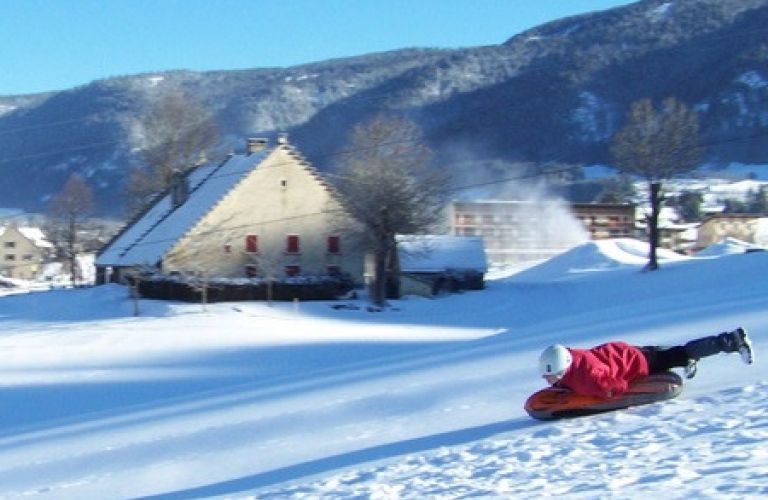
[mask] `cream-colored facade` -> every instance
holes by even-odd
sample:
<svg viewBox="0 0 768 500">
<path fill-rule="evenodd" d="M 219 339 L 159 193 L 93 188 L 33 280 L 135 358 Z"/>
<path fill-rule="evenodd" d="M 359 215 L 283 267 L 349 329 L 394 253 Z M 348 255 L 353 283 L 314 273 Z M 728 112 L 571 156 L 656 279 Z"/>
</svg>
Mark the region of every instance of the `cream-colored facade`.
<svg viewBox="0 0 768 500">
<path fill-rule="evenodd" d="M 353 251 L 346 236 L 338 228 L 345 224 L 345 213 L 334 190 L 282 136 L 274 147 L 231 157 L 218 167 L 207 167 L 191 176 L 191 184 L 180 191 L 179 200 L 170 192 L 156 209 L 150 209 L 142 220 L 137 221 L 103 251 L 97 259 L 97 268 L 123 268 L 116 276 L 103 272 L 100 281 L 119 280 L 128 268 L 140 266 L 142 261 L 160 268 L 166 274 L 194 275 L 206 278 L 259 278 L 282 279 L 287 277 L 326 276 L 340 273 L 359 283 L 363 282 L 363 252 Z M 152 251 L 153 245 L 160 247 L 164 239 L 172 240 L 169 244 Z M 162 204 L 169 206 L 162 212 Z M 175 229 L 186 224 L 183 230 Z M 232 185 L 217 186 L 228 182 Z"/>
<path fill-rule="evenodd" d="M 19 228 L 15 226 L 0 227 L 0 247 L 2 251 L 0 265 L 0 275 L 10 278 L 29 280 L 36 278 L 46 258 L 50 245 L 41 245 Z"/>
<path fill-rule="evenodd" d="M 762 217 L 760 215 L 742 214 L 718 214 L 707 218 L 703 221 L 698 230 L 698 237 L 696 247 L 703 248 L 719 242 L 728 237 L 734 238 L 749 243 L 757 243 L 756 236 L 759 225 L 758 223 Z"/>
<path fill-rule="evenodd" d="M 332 190 L 319 176 L 292 148 L 281 145 L 270 154 L 239 185 L 225 196 L 193 229 L 174 245 L 163 260 L 163 270 L 167 273 L 174 272 L 200 274 L 205 276 L 234 278 L 243 277 L 281 278 L 291 276 L 332 274 L 341 272 L 357 276 L 362 276 L 362 260 L 347 248 L 343 237 L 335 228 L 343 212 Z"/>
</svg>

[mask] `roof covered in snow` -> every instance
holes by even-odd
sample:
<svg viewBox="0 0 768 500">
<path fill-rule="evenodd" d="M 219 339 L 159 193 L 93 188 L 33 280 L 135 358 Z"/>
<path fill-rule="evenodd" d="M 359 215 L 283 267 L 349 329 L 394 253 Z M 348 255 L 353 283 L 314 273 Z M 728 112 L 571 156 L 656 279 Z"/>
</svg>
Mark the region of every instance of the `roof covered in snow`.
<svg viewBox="0 0 768 500">
<path fill-rule="evenodd" d="M 95 262 L 96 266 L 115 266 L 156 265 L 171 248 L 220 200 L 261 163 L 271 150 L 265 149 L 254 154 L 246 155 L 233 155 L 223 162 L 202 165 L 188 174 L 189 188 L 189 198 L 182 204 L 174 206 L 170 193 L 161 198 L 141 217 L 127 228 L 103 250 Z"/>
<path fill-rule="evenodd" d="M 44 233 L 41 228 L 37 227 L 31 227 L 25 226 L 23 227 L 18 227 L 19 232 L 32 242 L 37 246 L 41 248 L 52 248 L 53 246 L 47 239 Z"/>
<path fill-rule="evenodd" d="M 442 272 L 448 270 L 470 270 L 485 273 L 489 269 L 482 237 L 474 237 L 439 235 L 408 236 L 402 235 L 397 237 L 400 251 L 400 264 L 402 272 Z"/>
<path fill-rule="evenodd" d="M 25 238 L 32 242 L 36 246 L 39 248 L 52 248 L 53 246 L 46 238 L 41 228 L 36 227 L 24 226 L 12 226 Z M 4 234 L 5 232 L 10 226 L 2 226 L 0 229 L 0 235 Z"/>
</svg>

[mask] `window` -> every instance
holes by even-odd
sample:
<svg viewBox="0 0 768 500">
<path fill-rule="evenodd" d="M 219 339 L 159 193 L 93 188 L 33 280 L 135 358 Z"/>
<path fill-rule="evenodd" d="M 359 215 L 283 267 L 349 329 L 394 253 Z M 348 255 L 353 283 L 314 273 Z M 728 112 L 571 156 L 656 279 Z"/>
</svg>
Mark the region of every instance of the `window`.
<svg viewBox="0 0 768 500">
<path fill-rule="evenodd" d="M 328 237 L 327 244 L 327 252 L 329 253 L 336 254 L 340 253 L 340 237 L 334 235 Z"/>
<path fill-rule="evenodd" d="M 15 261 L 16 259 L 16 255 L 12 254 L 6 254 L 4 260 L 7 261 Z"/>
<path fill-rule="evenodd" d="M 246 265 L 244 270 L 245 272 L 246 277 L 251 278 L 257 277 L 258 275 L 258 269 L 256 265 L 250 264 Z"/>
<path fill-rule="evenodd" d="M 340 276 L 341 274 L 341 270 L 340 266 L 334 265 L 332 265 L 327 267 L 327 274 L 330 276 Z"/>
<path fill-rule="evenodd" d="M 224 253 L 229 254 L 231 254 L 232 249 L 230 244 L 225 244 L 223 248 Z"/>
<path fill-rule="evenodd" d="M 12 241 L 8 241 L 10 242 L 4 242 L 4 248 L 14 248 L 16 247 L 16 243 Z"/>
<path fill-rule="evenodd" d="M 299 265 L 287 265 L 285 268 L 285 272 L 287 276 L 292 277 L 299 275 L 301 271 L 301 269 Z"/>
<path fill-rule="evenodd" d="M 299 235 L 288 235 L 286 242 L 286 253 L 299 253 L 300 245 Z"/>
<path fill-rule="evenodd" d="M 258 235 L 247 235 L 245 238 L 245 251 L 248 253 L 258 253 L 259 249 L 258 246 Z"/>
</svg>

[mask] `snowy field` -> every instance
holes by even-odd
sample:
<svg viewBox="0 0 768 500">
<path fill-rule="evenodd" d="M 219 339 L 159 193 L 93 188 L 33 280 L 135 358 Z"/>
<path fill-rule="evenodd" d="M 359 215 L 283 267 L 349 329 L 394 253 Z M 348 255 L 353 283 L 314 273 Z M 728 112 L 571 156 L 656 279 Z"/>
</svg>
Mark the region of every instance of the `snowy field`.
<svg viewBox="0 0 768 500">
<path fill-rule="evenodd" d="M 538 499 L 550 497 L 574 499 L 739 499 L 768 497 L 768 362 L 764 346 L 768 332 L 768 252 L 745 253 L 735 242 L 712 248 L 703 257 L 685 258 L 665 254 L 659 272 L 644 272 L 646 246 L 632 240 L 586 244 L 533 268 L 489 281 L 487 290 L 431 300 L 411 298 L 395 302 L 389 311 L 368 313 L 363 302 L 285 304 L 239 303 L 200 305 L 141 301 L 139 318 L 125 289 L 115 286 L 9 295 L 0 299 L 0 500 L 257 500 L 312 499 L 357 500 Z M 735 354 L 702 360 L 698 373 L 677 400 L 613 413 L 556 422 L 535 422 L 521 409 L 527 395 L 544 385 L 536 371 L 538 352 L 554 341 L 583 348 L 616 338 L 640 344 L 672 344 L 742 325 L 752 333 L 758 363 L 746 367 Z"/>
</svg>

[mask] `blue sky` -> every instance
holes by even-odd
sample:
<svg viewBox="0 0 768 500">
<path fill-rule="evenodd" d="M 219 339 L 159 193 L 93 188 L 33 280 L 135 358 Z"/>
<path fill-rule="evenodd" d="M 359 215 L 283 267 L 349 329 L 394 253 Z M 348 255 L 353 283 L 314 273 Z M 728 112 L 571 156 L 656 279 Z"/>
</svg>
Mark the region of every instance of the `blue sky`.
<svg viewBox="0 0 768 500">
<path fill-rule="evenodd" d="M 0 0 L 0 63 L 0 95 L 14 95 L 67 89 L 102 78 L 176 69 L 207 70 L 286 66 L 410 47 L 454 48 L 498 44 L 523 30 L 553 19 L 633 3 L 629 0 Z"/>
</svg>

